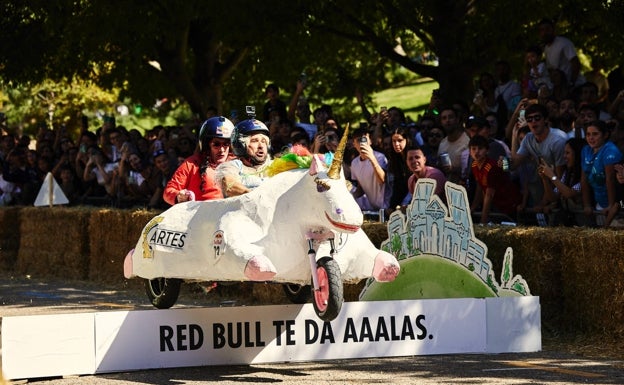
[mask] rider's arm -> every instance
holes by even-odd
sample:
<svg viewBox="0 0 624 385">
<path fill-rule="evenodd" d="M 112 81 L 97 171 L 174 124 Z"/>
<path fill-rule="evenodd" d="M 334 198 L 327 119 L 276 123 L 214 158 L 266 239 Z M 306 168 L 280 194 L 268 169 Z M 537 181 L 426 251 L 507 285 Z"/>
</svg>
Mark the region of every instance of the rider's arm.
<svg viewBox="0 0 624 385">
<path fill-rule="evenodd" d="M 232 160 L 234 161 L 229 161 L 217 166 L 215 180 L 216 184 L 221 187 L 224 198 L 241 195 L 250 191 L 251 191 L 248 187 L 243 184 L 240 176 L 242 164 L 239 160 Z"/>
<path fill-rule="evenodd" d="M 242 184 L 237 176 L 231 175 L 224 175 L 222 179 L 222 184 L 221 186 L 224 197 L 229 197 L 241 195 L 251 191 L 250 189 Z"/>
</svg>

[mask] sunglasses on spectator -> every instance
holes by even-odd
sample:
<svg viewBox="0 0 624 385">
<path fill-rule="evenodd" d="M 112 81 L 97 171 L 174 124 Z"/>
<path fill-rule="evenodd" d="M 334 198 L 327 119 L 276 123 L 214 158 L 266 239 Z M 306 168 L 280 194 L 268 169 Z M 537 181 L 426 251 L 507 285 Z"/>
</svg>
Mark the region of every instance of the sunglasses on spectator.
<svg viewBox="0 0 624 385">
<path fill-rule="evenodd" d="M 543 117 L 539 114 L 535 114 L 537 115 L 531 115 L 526 117 L 526 122 L 533 122 L 533 121 L 537 122 L 541 121 Z"/>
</svg>

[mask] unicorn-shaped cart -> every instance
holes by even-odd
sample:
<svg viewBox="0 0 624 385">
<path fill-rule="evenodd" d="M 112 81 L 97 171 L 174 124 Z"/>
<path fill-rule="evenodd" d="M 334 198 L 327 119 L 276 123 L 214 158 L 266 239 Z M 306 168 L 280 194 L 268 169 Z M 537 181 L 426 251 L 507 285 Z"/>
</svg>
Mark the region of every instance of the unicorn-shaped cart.
<svg viewBox="0 0 624 385">
<path fill-rule="evenodd" d="M 329 169 L 317 156 L 307 156 L 309 168 L 298 168 L 278 173 L 250 192 L 242 196 L 210 201 L 193 201 L 177 204 L 149 221 L 143 230 L 134 250 L 127 254 L 124 264 L 124 273 L 127 278 L 139 276 L 146 279 L 147 294 L 153 305 L 159 308 L 169 308 L 175 304 L 182 281 L 268 281 L 284 283 L 295 303 L 302 299 L 301 292 L 292 288 L 311 286 L 312 301 L 317 315 L 328 322 L 339 314 L 343 301 L 343 282 L 356 282 L 371 277 L 381 282 L 393 281 L 401 268 L 394 256 L 375 247 L 361 228 L 363 217 L 361 210 L 350 193 L 341 170 L 342 157 L 347 138 L 346 131 Z"/>
</svg>

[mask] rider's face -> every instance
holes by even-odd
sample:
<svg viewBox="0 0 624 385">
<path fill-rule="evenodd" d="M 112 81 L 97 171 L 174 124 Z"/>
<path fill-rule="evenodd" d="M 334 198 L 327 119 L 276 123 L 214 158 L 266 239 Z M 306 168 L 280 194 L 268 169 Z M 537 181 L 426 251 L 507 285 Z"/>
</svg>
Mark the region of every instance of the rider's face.
<svg viewBox="0 0 624 385">
<path fill-rule="evenodd" d="M 257 163 L 263 163 L 267 159 L 268 155 L 269 139 L 266 135 L 262 134 L 253 134 L 249 139 L 249 143 L 247 146 L 247 152 L 250 157 Z"/>
<path fill-rule="evenodd" d="M 222 138 L 213 138 L 210 143 L 210 160 L 216 164 L 220 164 L 224 162 L 228 159 L 230 146 L 230 141 Z"/>
</svg>

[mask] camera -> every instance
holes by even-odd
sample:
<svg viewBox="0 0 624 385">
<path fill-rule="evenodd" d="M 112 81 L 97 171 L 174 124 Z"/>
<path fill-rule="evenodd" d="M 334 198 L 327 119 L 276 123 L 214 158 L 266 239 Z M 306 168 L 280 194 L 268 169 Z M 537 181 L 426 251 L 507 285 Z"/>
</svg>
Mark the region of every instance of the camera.
<svg viewBox="0 0 624 385">
<path fill-rule="evenodd" d="M 255 112 L 256 114 L 255 106 L 246 106 L 246 113 L 249 117 L 250 118 L 255 118 Z"/>
<path fill-rule="evenodd" d="M 360 144 L 364 144 L 368 143 L 367 137 L 363 135 L 359 138 L 359 142 Z"/>
</svg>

